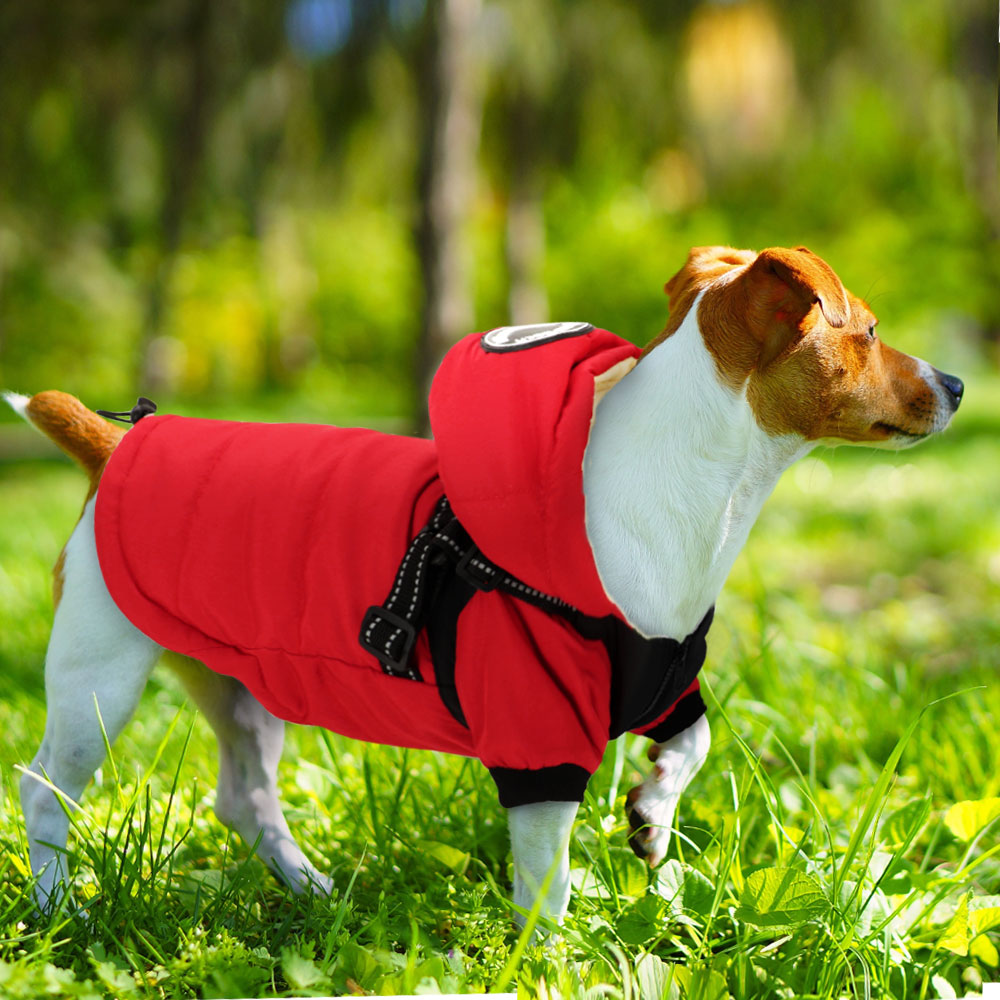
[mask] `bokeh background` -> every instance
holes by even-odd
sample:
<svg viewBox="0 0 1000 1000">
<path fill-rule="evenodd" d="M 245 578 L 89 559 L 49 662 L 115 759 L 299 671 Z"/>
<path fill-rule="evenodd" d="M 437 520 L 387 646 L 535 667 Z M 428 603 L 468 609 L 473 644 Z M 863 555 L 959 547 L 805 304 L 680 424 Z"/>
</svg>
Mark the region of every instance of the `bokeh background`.
<svg viewBox="0 0 1000 1000">
<path fill-rule="evenodd" d="M 662 328 L 668 307 L 660 289 L 694 244 L 806 245 L 827 258 L 852 290 L 872 303 L 888 341 L 963 375 L 997 365 L 1000 330 L 1000 195 L 996 160 L 996 12 L 980 0 L 844 0 L 832 5 L 790 0 L 288 0 L 4 0 L 0 19 L 0 385 L 22 392 L 58 386 L 96 406 L 126 409 L 140 391 L 179 411 L 364 423 L 419 430 L 426 382 L 444 345 L 468 331 L 508 323 L 581 318 L 643 343 Z M 7 455 L 42 445 L 10 426 L 0 438 Z"/>
<path fill-rule="evenodd" d="M 71 390 L 95 408 L 127 409 L 142 392 L 170 412 L 421 430 L 426 383 L 448 342 L 472 330 L 547 319 L 586 320 L 643 343 L 662 329 L 668 313 L 662 287 L 695 244 L 810 246 L 874 307 L 884 339 L 966 379 L 968 393 L 949 431 L 913 452 L 819 448 L 782 478 L 720 596 L 703 678 L 713 732 L 713 754 L 684 799 L 667 875 L 648 875 L 626 846 L 624 793 L 649 770 L 644 740 L 619 740 L 592 781 L 571 848 L 575 899 L 564 930 L 569 952 L 519 952 L 511 927 L 507 826 L 484 769 L 468 760 L 366 745 L 291 725 L 278 784 L 299 838 L 338 888 L 332 899 L 291 899 L 210 812 L 214 741 L 172 676 L 161 671 L 75 817 L 69 855 L 86 920 L 37 921 L 16 784 L 45 727 L 43 662 L 52 613 L 49 570 L 80 512 L 84 477 L 0 403 L 0 984 L 4 997 L 261 996 L 515 987 L 528 997 L 651 996 L 718 997 L 958 996 L 1000 979 L 1000 454 L 1000 186 L 997 174 L 997 8 L 984 0 L 177 0 L 0 0 L 0 390 Z M 788 866 L 832 907 L 785 930 L 748 887 L 754 874 Z"/>
</svg>

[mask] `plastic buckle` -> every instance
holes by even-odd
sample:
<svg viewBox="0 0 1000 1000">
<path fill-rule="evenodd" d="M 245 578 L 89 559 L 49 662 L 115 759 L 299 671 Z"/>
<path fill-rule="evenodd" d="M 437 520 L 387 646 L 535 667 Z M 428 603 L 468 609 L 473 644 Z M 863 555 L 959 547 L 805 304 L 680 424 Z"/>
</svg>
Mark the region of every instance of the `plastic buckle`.
<svg viewBox="0 0 1000 1000">
<path fill-rule="evenodd" d="M 378 659 L 386 673 L 395 677 L 404 677 L 416 680 L 420 679 L 418 674 L 409 666 L 410 657 L 417 638 L 417 630 L 412 623 L 381 606 L 370 606 L 366 612 L 362 624 L 359 639 L 361 646 L 372 654 Z M 402 634 L 402 648 L 397 658 L 388 653 L 384 645 L 378 646 L 369 641 L 367 637 L 379 623 L 385 623 Z M 400 640 L 394 636 L 391 645 L 395 646 Z"/>
<path fill-rule="evenodd" d="M 500 571 L 484 557 L 478 547 L 473 545 L 461 558 L 456 567 L 456 575 L 468 582 L 479 590 L 488 592 L 495 589 L 500 579 Z"/>
</svg>

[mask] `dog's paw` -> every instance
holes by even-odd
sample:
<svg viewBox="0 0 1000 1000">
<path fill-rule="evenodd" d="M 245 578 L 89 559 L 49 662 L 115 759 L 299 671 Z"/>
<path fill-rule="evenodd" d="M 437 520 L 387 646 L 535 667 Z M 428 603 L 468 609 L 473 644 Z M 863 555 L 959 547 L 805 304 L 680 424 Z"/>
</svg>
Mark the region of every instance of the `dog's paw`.
<svg viewBox="0 0 1000 1000">
<path fill-rule="evenodd" d="M 710 744 L 710 732 L 704 716 L 665 743 L 650 745 L 646 755 L 655 766 L 640 786 L 633 788 L 626 797 L 626 812 L 631 830 L 629 842 L 634 852 L 653 866 L 658 865 L 666 856 L 680 798 L 691 779 L 702 766 Z"/>
<path fill-rule="evenodd" d="M 309 887 L 309 891 L 315 895 L 324 896 L 331 896 L 334 891 L 334 884 L 331 878 L 317 872 L 310 880 Z"/>
<path fill-rule="evenodd" d="M 278 878 L 282 881 L 297 895 L 331 896 L 334 890 L 334 883 L 330 877 L 322 873 L 303 857 L 297 868 L 289 869 L 288 873 L 275 863 L 273 869 Z"/>
<path fill-rule="evenodd" d="M 669 844 L 671 830 L 669 825 L 664 827 L 657 824 L 655 818 L 655 810 L 648 809 L 648 802 L 643 794 L 644 786 L 637 786 L 630 791 L 626 798 L 626 813 L 630 828 L 628 843 L 634 853 L 651 867 L 655 867 L 665 858 Z"/>
<path fill-rule="evenodd" d="M 334 883 L 330 877 L 320 872 L 310 864 L 307 869 L 302 870 L 299 877 L 293 887 L 295 892 L 299 894 L 311 894 L 315 896 L 331 896 L 334 891 Z"/>
</svg>

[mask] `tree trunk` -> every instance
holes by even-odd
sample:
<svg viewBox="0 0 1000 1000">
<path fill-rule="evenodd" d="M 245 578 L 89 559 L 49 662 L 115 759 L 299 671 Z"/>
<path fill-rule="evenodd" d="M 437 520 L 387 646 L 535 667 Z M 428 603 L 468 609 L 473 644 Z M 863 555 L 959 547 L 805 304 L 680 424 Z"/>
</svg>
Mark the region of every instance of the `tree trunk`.
<svg viewBox="0 0 1000 1000">
<path fill-rule="evenodd" d="M 509 148 L 511 158 L 506 225 L 506 255 L 509 284 L 508 306 L 510 322 L 515 325 L 547 322 L 549 305 L 543 275 L 546 243 L 544 218 L 538 159 L 539 141 L 537 108 L 533 97 L 522 88 L 515 97 L 509 112 L 510 129 Z"/>
<path fill-rule="evenodd" d="M 419 215 L 414 234 L 424 293 L 418 344 L 415 354 L 416 424 L 421 434 L 428 431 L 426 397 L 431 379 L 445 351 L 473 325 L 474 314 L 464 224 L 474 201 L 477 157 L 482 115 L 482 93 L 476 61 L 475 40 L 482 0 L 434 0 L 428 4 L 425 43 L 418 65 L 421 87 L 422 122 L 418 181 Z"/>
<path fill-rule="evenodd" d="M 215 6 L 210 0 L 192 0 L 182 40 L 188 88 L 171 134 L 165 135 L 165 182 L 159 222 L 159 243 L 156 261 L 147 288 L 145 313 L 138 354 L 138 384 L 142 392 L 153 393 L 171 387 L 172 373 L 162 350 L 158 349 L 173 268 L 180 243 L 184 218 L 203 156 L 208 123 L 208 111 L 213 81 L 212 11 Z"/>
</svg>

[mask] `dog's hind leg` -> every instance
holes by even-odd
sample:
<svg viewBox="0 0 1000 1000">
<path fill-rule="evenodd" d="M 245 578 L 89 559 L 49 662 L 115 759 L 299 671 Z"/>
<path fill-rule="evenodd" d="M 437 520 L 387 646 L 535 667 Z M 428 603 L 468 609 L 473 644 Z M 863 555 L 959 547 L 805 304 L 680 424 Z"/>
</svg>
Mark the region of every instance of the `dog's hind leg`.
<svg viewBox="0 0 1000 1000">
<path fill-rule="evenodd" d="M 219 770 L 215 811 L 221 822 L 234 831 L 249 845 L 256 843 L 258 856 L 295 891 L 329 892 L 333 883 L 311 864 L 292 835 L 281 808 L 277 787 L 277 769 L 283 747 L 284 723 L 266 710 L 238 680 L 212 671 L 198 661 L 169 652 L 164 661 L 178 675 L 192 698 L 211 724 L 218 740 Z"/>
<path fill-rule="evenodd" d="M 660 863 L 666 854 L 677 808 L 682 793 L 704 763 L 711 745 L 711 734 L 707 719 L 704 715 L 668 741 L 650 746 L 649 756 L 655 763 L 653 771 L 640 786 L 632 789 L 628 795 L 626 809 L 632 832 L 629 842 L 634 852 L 654 866 Z"/>
<path fill-rule="evenodd" d="M 45 663 L 47 718 L 42 747 L 21 779 L 21 801 L 26 823 L 32 869 L 37 877 L 36 898 L 42 907 L 56 901 L 66 892 L 67 882 L 64 854 L 69 824 L 68 813 L 105 757 L 105 739 L 112 743 L 132 715 L 161 649 L 132 626 L 113 603 L 101 576 L 94 542 L 93 505 L 90 501 L 65 548 L 56 611 Z M 63 803 L 50 786 L 57 788 L 65 798 Z"/>
</svg>

